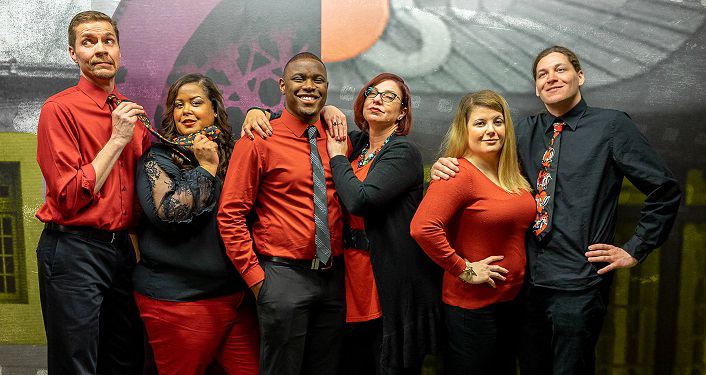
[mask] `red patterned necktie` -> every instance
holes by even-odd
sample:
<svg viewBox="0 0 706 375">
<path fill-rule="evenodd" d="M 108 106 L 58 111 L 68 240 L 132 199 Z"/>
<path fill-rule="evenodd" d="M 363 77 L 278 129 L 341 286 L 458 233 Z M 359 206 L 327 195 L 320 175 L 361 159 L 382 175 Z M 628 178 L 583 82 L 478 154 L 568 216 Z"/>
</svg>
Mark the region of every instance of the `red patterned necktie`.
<svg viewBox="0 0 706 375">
<path fill-rule="evenodd" d="M 201 134 L 205 136 L 212 141 L 216 140 L 222 132 L 214 125 L 203 129 L 199 132 L 186 135 L 178 136 L 171 140 L 168 139 L 158 132 L 151 126 L 151 122 L 147 116 L 142 114 L 137 116 L 138 118 L 148 131 L 165 143 L 177 146 L 192 146 L 196 135 Z M 122 102 L 129 102 L 129 100 L 116 98 L 118 97 L 113 94 L 108 96 L 108 102 L 113 110 L 115 108 Z"/>
<path fill-rule="evenodd" d="M 551 229 L 552 225 L 553 207 L 558 161 L 558 157 L 562 132 L 565 124 L 562 122 L 553 123 L 554 132 L 550 143 L 547 149 L 542 156 L 542 166 L 537 177 L 535 198 L 536 206 L 536 216 L 533 227 L 534 233 L 540 241 Z"/>
</svg>

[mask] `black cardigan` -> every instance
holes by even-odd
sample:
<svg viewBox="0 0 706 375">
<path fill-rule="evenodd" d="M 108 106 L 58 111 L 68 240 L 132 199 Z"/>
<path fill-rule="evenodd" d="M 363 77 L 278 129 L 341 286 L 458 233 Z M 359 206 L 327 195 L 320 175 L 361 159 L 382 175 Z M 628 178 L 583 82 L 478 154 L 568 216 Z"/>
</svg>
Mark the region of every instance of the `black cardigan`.
<svg viewBox="0 0 706 375">
<path fill-rule="evenodd" d="M 426 354 L 436 352 L 439 347 L 439 336 L 443 330 L 440 321 L 441 269 L 432 262 L 412 238 L 410 234 L 410 223 L 423 195 L 423 168 L 421 154 L 413 143 L 404 136 L 393 136 L 375 157 L 363 183 L 356 177 L 350 163 L 357 157 L 368 142 L 368 134 L 357 131 L 349 133 L 353 147 L 350 160 L 340 155 L 329 160 L 336 189 L 345 208 L 351 213 L 364 218 L 365 229 L 370 245 L 370 256 L 382 312 L 383 336 L 381 358 L 382 365 L 387 368 L 404 368 L 420 366 Z"/>
</svg>

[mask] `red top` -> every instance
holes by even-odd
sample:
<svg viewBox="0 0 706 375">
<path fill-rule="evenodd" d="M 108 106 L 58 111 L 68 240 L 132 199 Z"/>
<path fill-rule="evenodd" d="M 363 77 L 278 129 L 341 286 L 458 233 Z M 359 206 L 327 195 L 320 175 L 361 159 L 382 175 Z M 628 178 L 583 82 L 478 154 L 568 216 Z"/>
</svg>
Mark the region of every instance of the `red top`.
<svg viewBox="0 0 706 375">
<path fill-rule="evenodd" d="M 344 254 L 347 316 L 346 317 L 346 322 L 360 322 L 372 320 L 382 316 L 377 290 L 373 274 L 369 251 L 353 249 L 345 249 Z M 361 182 L 366 178 L 372 162 L 370 162 L 364 166 L 358 169 L 357 165 L 358 159 L 350 163 L 356 176 Z M 364 221 L 362 217 L 347 213 L 348 225 L 353 229 L 365 230 Z"/>
<path fill-rule="evenodd" d="M 96 175 L 91 163 L 110 138 L 112 131 L 112 112 L 106 101 L 109 94 L 82 76 L 78 84 L 48 98 L 41 109 L 37 132 L 37 160 L 46 184 L 46 199 L 36 215 L 41 221 L 71 226 L 83 226 L 112 231 L 128 229 L 133 223 L 133 217 L 136 212 L 134 182 L 136 162 L 150 144 L 149 132 L 141 125 L 136 125 L 131 143 L 126 145 L 99 192 L 94 194 Z M 116 89 L 112 92 L 121 99 L 125 98 Z"/>
<path fill-rule="evenodd" d="M 512 300 L 518 295 L 523 282 L 526 263 L 525 245 L 524 240 L 526 231 L 534 219 L 535 205 L 532 195 L 524 190 L 519 194 L 508 193 L 495 184 L 470 162 L 461 158 L 457 176 L 446 181 L 432 182 L 411 223 L 411 234 L 427 254 L 445 270 L 443 281 L 442 300 L 446 304 L 469 309 L 476 309 L 498 302 Z M 465 268 L 464 257 L 473 263 L 493 255 L 504 255 L 504 260 L 494 263 L 509 270 L 506 281 L 496 280 L 496 290 L 488 284 L 469 285 L 458 278 Z"/>
<path fill-rule="evenodd" d="M 313 259 L 315 255 L 315 233 L 313 195 L 313 181 L 309 145 L 306 130 L 309 125 L 284 110 L 281 117 L 271 122 L 274 135 L 264 140 L 258 137 L 253 140 L 242 138 L 237 142 L 231 157 L 221 196 L 218 218 L 219 228 L 228 255 L 247 283 L 251 287 L 265 278 L 255 253 L 294 259 Z M 320 120 L 314 124 L 318 130 L 317 146 L 325 171 L 328 207 L 328 221 L 331 238 L 332 256 L 342 255 L 342 211 L 333 182 L 326 145 L 326 136 Z M 252 236 L 246 224 L 246 218 L 254 208 L 257 219 L 252 224 Z"/>
</svg>

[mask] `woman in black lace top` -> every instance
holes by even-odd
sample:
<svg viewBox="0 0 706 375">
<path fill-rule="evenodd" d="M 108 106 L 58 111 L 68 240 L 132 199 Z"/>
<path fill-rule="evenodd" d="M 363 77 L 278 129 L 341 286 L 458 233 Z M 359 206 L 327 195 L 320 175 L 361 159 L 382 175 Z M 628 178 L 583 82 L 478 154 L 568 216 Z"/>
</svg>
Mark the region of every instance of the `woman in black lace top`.
<svg viewBox="0 0 706 375">
<path fill-rule="evenodd" d="M 138 231 L 141 260 L 134 272 L 135 297 L 160 374 L 203 374 L 209 366 L 219 367 L 228 374 L 258 374 L 259 338 L 254 302 L 238 273 L 227 257 L 217 229 L 216 217 L 217 205 L 233 143 L 221 94 L 211 79 L 199 74 L 181 76 L 170 88 L 167 97 L 167 109 L 162 122 L 162 134 L 167 138 L 196 133 L 194 144 L 182 155 L 173 151 L 172 146 L 161 143 L 154 144 L 141 158 L 137 170 L 137 193 L 143 212 L 143 219 Z M 211 141 L 202 130 L 214 125 L 220 130 L 219 136 Z"/>
</svg>

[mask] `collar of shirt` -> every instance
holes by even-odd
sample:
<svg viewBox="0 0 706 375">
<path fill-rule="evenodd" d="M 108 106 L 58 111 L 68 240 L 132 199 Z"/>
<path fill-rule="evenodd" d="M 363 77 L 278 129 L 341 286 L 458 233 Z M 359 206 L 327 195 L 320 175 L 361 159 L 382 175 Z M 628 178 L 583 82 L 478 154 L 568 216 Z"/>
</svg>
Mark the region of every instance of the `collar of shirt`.
<svg viewBox="0 0 706 375">
<path fill-rule="evenodd" d="M 280 118 L 285 127 L 297 137 L 306 137 L 306 131 L 308 127 L 312 125 L 316 127 L 318 132 L 317 139 L 321 139 L 324 135 L 323 126 L 319 117 L 314 124 L 308 124 L 292 114 L 285 108 L 282 112 L 282 114 Z"/>
<path fill-rule="evenodd" d="M 558 117 L 553 116 L 550 112 L 545 112 L 543 124 L 545 128 L 545 133 L 547 133 L 554 128 L 551 126 L 555 123 L 557 118 L 560 118 L 562 122 L 566 125 L 573 131 L 577 128 L 580 119 L 583 115 L 587 108 L 587 105 L 583 97 L 578 104 L 573 107 L 573 108 L 563 115 Z"/>
<path fill-rule="evenodd" d="M 113 94 L 122 99 L 124 98 L 118 91 L 116 85 L 112 93 L 107 93 L 102 89 L 81 75 L 77 86 L 82 92 L 94 101 L 99 108 L 103 109 L 107 104 L 107 97 L 111 94 Z"/>
</svg>

